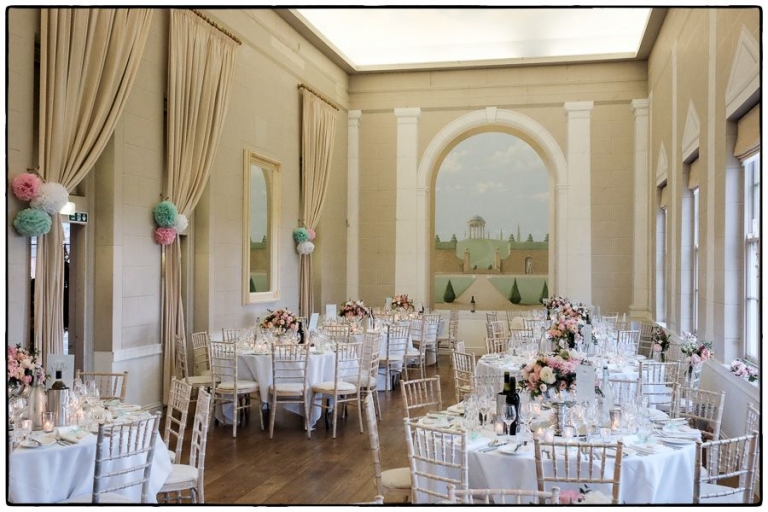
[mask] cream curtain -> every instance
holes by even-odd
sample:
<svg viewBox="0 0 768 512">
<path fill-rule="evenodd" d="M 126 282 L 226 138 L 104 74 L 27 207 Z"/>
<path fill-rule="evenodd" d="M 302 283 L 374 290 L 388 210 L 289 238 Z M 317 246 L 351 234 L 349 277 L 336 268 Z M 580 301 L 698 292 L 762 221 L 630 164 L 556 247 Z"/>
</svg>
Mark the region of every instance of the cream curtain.
<svg viewBox="0 0 768 512">
<path fill-rule="evenodd" d="M 41 9 L 41 46 L 39 136 L 39 157 L 40 175 L 46 182 L 58 182 L 71 191 L 80 183 L 97 161 L 112 134 L 130 93 L 142 56 L 152 17 L 151 9 L 64 9 Z M 40 350 L 44 361 L 49 353 L 63 354 L 63 230 L 59 219 L 54 219 L 50 233 L 37 239 L 34 315 L 35 347 Z"/>
<path fill-rule="evenodd" d="M 189 10 L 173 9 L 171 13 L 169 53 L 168 108 L 168 168 L 167 195 L 181 214 L 191 215 L 207 183 L 219 140 L 228 105 L 234 66 L 234 53 L 238 43 Z M 164 248 L 163 268 L 164 272 L 162 314 L 164 357 L 164 397 L 167 398 L 171 377 L 175 372 L 174 335 L 186 338 L 184 315 L 181 292 L 181 252 L 178 236 L 174 243 Z"/>
<path fill-rule="evenodd" d="M 303 88 L 302 121 L 302 146 L 301 195 L 302 217 L 304 227 L 314 229 L 318 224 L 325 200 L 329 180 L 335 135 L 336 109 L 308 90 Z M 311 254 L 300 256 L 300 316 L 309 317 L 312 312 L 313 303 L 312 282 L 312 263 Z"/>
<path fill-rule="evenodd" d="M 745 159 L 757 153 L 760 147 L 760 106 L 759 104 L 754 107 L 738 121 L 737 139 L 735 143 L 734 154 L 738 159 Z"/>
<path fill-rule="evenodd" d="M 700 161 L 698 158 L 690 164 L 688 180 L 688 189 L 693 190 L 700 186 L 700 168 L 701 166 Z"/>
</svg>

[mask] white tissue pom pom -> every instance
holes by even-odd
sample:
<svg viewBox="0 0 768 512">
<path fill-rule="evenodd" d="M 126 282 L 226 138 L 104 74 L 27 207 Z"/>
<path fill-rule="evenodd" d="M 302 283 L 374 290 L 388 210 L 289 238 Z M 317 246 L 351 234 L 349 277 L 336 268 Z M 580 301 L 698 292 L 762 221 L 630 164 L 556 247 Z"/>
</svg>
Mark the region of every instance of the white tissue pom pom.
<svg viewBox="0 0 768 512">
<path fill-rule="evenodd" d="M 38 195 L 30 202 L 30 207 L 44 211 L 50 215 L 56 215 L 65 206 L 68 201 L 68 191 L 63 185 L 53 182 L 49 182 L 41 185 Z"/>
<path fill-rule="evenodd" d="M 174 230 L 179 234 L 184 232 L 188 226 L 188 218 L 183 214 L 178 214 L 175 222 L 173 226 Z"/>
<path fill-rule="evenodd" d="M 305 241 L 298 244 L 297 245 L 297 252 L 302 255 L 307 255 L 312 253 L 314 249 L 314 244 L 309 241 Z"/>
</svg>

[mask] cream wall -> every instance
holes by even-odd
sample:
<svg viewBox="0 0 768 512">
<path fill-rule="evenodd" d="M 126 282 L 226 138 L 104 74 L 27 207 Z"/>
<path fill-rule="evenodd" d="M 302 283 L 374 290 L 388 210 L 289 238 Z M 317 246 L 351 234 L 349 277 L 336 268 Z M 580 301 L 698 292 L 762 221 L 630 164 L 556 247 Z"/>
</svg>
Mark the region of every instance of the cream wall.
<svg viewBox="0 0 768 512">
<path fill-rule="evenodd" d="M 465 115 L 491 106 L 521 114 L 540 124 L 554 139 L 564 154 L 567 148 L 567 118 L 564 106 L 565 102 L 594 101 L 594 107 L 590 113 L 591 145 L 591 238 L 589 251 L 592 255 L 592 302 L 607 310 L 627 311 L 632 299 L 632 259 L 633 129 L 632 99 L 647 97 L 645 63 L 614 63 L 435 72 L 410 72 L 350 76 L 350 106 L 362 111 L 360 126 L 361 147 L 360 152 L 360 246 L 359 273 L 361 298 L 372 305 L 383 304 L 385 297 L 413 290 L 395 290 L 395 258 L 397 183 L 397 122 L 393 109 L 404 107 L 421 109 L 418 125 L 418 156 L 423 158 L 425 149 L 443 128 Z M 550 293 L 558 293 L 550 283 Z"/>
</svg>

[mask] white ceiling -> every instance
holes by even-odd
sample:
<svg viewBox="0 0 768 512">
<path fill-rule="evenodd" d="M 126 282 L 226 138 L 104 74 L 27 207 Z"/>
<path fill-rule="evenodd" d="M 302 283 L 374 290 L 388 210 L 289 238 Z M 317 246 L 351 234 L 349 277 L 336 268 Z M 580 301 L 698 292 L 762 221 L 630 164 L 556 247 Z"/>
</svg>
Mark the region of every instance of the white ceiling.
<svg viewBox="0 0 768 512">
<path fill-rule="evenodd" d="M 321 8 L 277 9 L 281 16 L 336 62 L 352 73 L 406 69 L 430 69 L 563 62 L 574 62 L 644 58 L 648 38 L 655 39 L 663 17 L 655 9 L 634 7 L 630 8 L 424 8 Z"/>
</svg>

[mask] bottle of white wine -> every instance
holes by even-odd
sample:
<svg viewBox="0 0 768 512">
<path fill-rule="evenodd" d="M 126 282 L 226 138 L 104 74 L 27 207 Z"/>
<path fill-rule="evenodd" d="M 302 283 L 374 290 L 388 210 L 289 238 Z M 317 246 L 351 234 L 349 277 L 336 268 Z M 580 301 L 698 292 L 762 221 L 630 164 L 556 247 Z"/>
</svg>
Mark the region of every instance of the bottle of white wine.
<svg viewBox="0 0 768 512">
<path fill-rule="evenodd" d="M 610 426 L 610 411 L 612 411 L 614 407 L 614 397 L 612 387 L 609 380 L 609 371 L 607 366 L 603 366 L 603 375 L 600 389 L 603 396 L 603 404 L 601 414 L 602 419 L 601 422 L 604 426 Z"/>
</svg>

